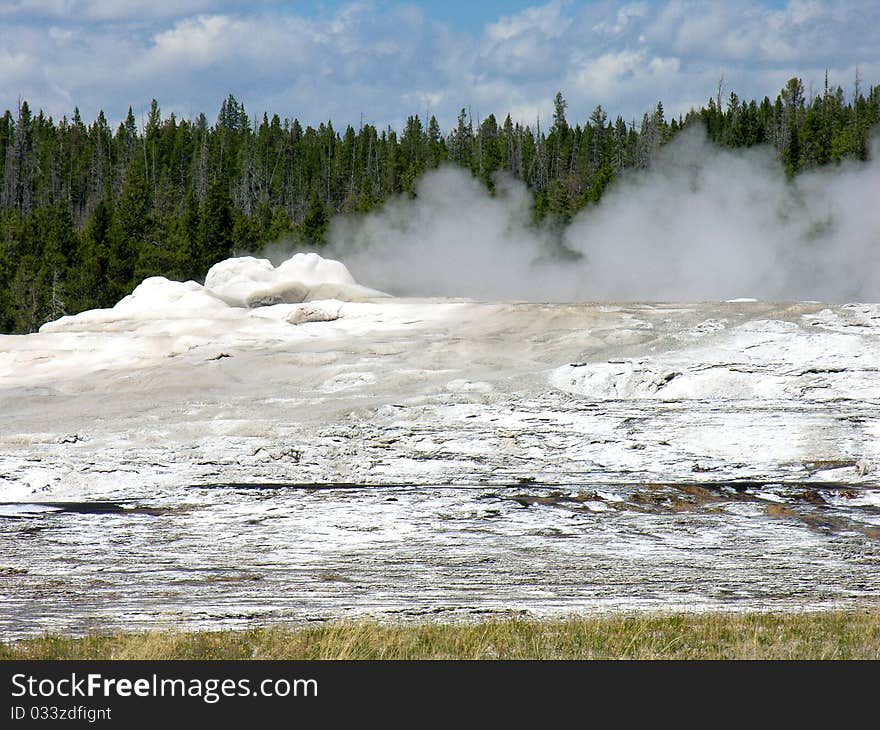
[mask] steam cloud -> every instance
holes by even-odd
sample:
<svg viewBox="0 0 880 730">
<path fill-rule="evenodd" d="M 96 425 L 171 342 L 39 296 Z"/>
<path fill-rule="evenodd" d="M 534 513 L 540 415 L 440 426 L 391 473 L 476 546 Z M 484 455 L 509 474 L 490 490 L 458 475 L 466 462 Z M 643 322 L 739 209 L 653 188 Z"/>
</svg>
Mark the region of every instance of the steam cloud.
<svg viewBox="0 0 880 730">
<path fill-rule="evenodd" d="M 531 196 L 524 184 L 508 177 L 499 178 L 495 197 L 465 171 L 449 167 L 425 173 L 412 200 L 403 196 L 389 201 L 380 211 L 363 217 L 338 217 L 331 223 L 328 254 L 345 262 L 358 281 L 394 294 L 413 296 L 462 296 L 483 299 L 523 299 L 544 301 L 646 300 L 713 300 L 747 297 L 771 300 L 874 301 L 880 299 L 880 166 L 876 149 L 869 163 L 849 163 L 803 174 L 788 182 L 774 152 L 766 147 L 736 152 L 716 148 L 697 130 L 688 130 L 663 149 L 651 170 L 626 175 L 608 190 L 599 205 L 583 211 L 561 232 L 530 224 Z"/>
</svg>

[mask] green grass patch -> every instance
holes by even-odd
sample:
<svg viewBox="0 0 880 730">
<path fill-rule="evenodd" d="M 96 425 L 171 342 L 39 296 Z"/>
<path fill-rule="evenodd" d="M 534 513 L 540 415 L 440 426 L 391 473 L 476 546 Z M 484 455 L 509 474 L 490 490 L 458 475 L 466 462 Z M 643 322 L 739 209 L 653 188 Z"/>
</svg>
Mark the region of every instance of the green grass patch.
<svg viewBox="0 0 880 730">
<path fill-rule="evenodd" d="M 0 643 L 0 659 L 288 659 L 424 660 L 441 659 L 775 659 L 880 659 L 880 612 L 864 611 L 792 613 L 607 615 L 556 620 L 506 619 L 467 623 L 384 623 L 373 621 L 331 622 L 298 628 L 268 627 L 239 630 L 186 632 L 159 631 L 88 635 L 81 637 L 51 635 Z"/>
</svg>

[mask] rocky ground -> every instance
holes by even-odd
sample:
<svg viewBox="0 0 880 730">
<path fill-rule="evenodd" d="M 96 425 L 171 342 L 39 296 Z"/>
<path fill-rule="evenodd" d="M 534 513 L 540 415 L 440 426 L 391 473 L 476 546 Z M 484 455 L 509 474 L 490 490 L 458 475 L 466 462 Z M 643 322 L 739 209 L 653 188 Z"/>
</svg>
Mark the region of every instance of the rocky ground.
<svg viewBox="0 0 880 730">
<path fill-rule="evenodd" d="M 381 299 L 377 301 L 284 303 L 250 309 L 214 305 L 164 310 L 149 316 L 113 310 L 62 320 L 31 336 L 0 338 L 0 633 L 6 637 L 58 631 L 151 627 L 199 628 L 360 616 L 456 618 L 515 612 L 541 616 L 616 609 L 809 609 L 877 604 L 880 580 L 880 306 L 807 303 L 580 304 L 482 303 L 460 300 Z"/>
</svg>

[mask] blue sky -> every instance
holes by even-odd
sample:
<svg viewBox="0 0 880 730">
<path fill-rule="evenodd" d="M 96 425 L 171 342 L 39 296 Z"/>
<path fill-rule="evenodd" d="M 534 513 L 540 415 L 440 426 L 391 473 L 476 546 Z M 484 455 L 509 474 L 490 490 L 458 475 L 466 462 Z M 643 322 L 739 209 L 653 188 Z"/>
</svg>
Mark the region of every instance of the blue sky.
<svg viewBox="0 0 880 730">
<path fill-rule="evenodd" d="M 774 97 L 790 76 L 799 75 L 817 93 L 828 69 L 832 82 L 851 92 L 857 67 L 864 85 L 880 82 L 876 30 L 880 25 L 880 4 L 874 0 L 738 0 L 718 3 L 702 0 L 498 2 L 397 2 L 393 0 L 286 2 L 272 0 L 2 0 L 0 8 L 0 107 L 14 109 L 20 97 L 57 118 L 79 107 L 87 122 L 102 108 L 112 122 L 119 122 L 130 104 L 140 119 L 154 97 L 164 113 L 190 118 L 203 111 L 213 123 L 223 97 L 232 92 L 254 116 L 266 111 L 310 123 L 331 119 L 337 126 L 364 121 L 400 128 L 409 114 L 436 114 L 445 129 L 453 124 L 459 108 L 468 107 L 476 119 L 493 113 L 530 124 L 549 119 L 556 90 L 566 95 L 570 122 L 585 121 L 598 103 L 612 115 L 635 121 L 662 99 L 668 114 L 681 114 L 713 95 L 723 75 L 725 96 L 732 90 L 742 97 Z"/>
</svg>

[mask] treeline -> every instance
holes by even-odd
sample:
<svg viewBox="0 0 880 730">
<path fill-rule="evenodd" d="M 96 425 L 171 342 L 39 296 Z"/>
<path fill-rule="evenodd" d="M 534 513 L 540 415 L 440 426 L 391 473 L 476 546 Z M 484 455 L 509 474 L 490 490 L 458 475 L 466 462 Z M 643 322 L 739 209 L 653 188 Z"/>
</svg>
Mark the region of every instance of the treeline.
<svg viewBox="0 0 880 730">
<path fill-rule="evenodd" d="M 555 96 L 555 114 L 545 129 L 490 116 L 476 121 L 463 108 L 453 129 L 444 134 L 435 118 L 410 117 L 402 131 L 365 124 L 337 131 L 330 122 L 313 127 L 274 115 L 253 119 L 232 95 L 224 100 L 214 125 L 202 113 L 195 121 L 163 116 L 155 99 L 140 126 L 132 113 L 114 131 L 102 112 L 88 125 L 77 112 L 56 122 L 41 111 L 34 114 L 25 100 L 0 119 L 0 332 L 28 332 L 61 315 L 114 304 L 146 276 L 161 275 L 180 280 L 201 279 L 212 264 L 237 252 L 259 252 L 266 242 L 286 238 L 307 246 L 319 246 L 334 213 L 359 214 L 378 208 L 388 196 L 413 191 L 422 172 L 446 162 L 468 169 L 491 189 L 496 171 L 506 170 L 533 190 L 535 220 L 552 216 L 564 221 L 598 199 L 622 170 L 649 167 L 658 149 L 688 125 L 703 124 L 714 143 L 731 147 L 774 145 L 790 174 L 847 158 L 866 159 L 871 128 L 880 120 L 880 86 L 856 88 L 849 101 L 840 86 L 807 100 L 801 80 L 793 78 L 774 100 L 742 101 L 733 92 L 724 100 L 720 94 L 684 117 L 667 120 L 661 103 L 638 122 L 610 118 L 600 105 L 586 122 L 570 125 L 562 93 Z"/>
</svg>

